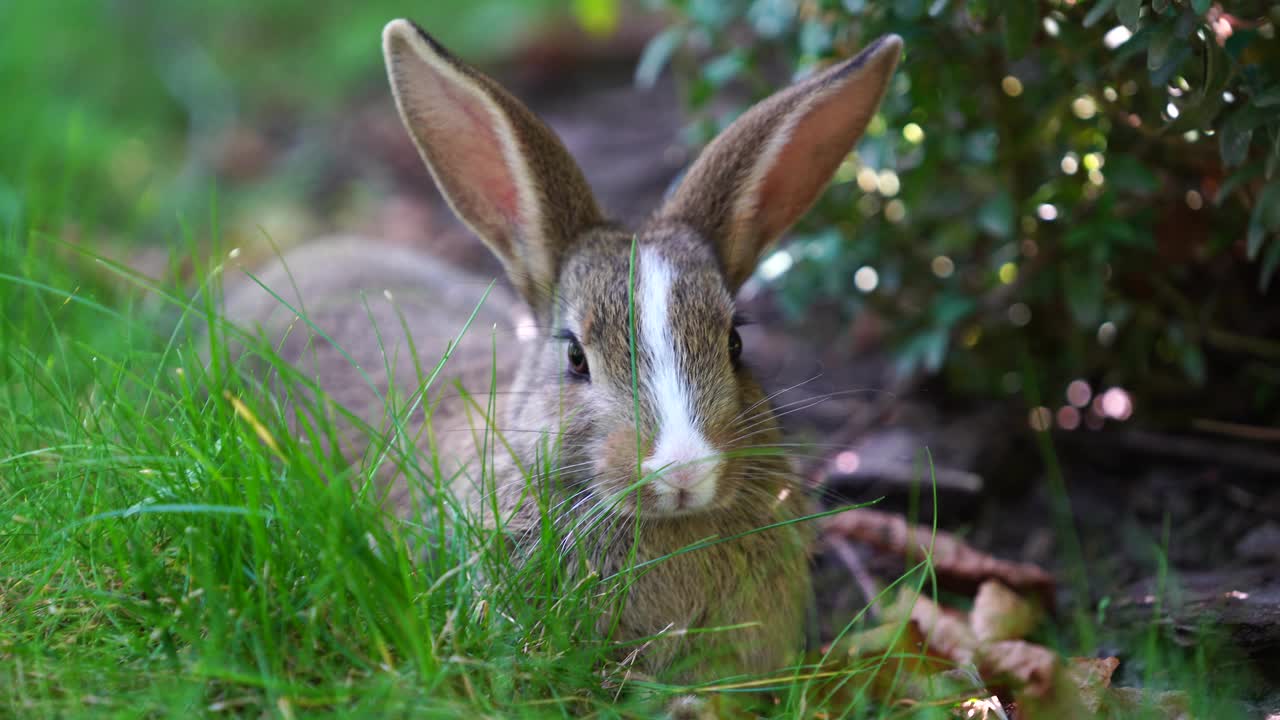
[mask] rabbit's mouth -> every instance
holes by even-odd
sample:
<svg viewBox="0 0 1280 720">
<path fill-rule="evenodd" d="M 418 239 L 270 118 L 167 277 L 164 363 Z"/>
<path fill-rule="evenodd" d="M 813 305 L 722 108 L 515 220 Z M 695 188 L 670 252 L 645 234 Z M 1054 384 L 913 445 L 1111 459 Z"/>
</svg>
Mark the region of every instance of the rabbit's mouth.
<svg viewBox="0 0 1280 720">
<path fill-rule="evenodd" d="M 659 520 L 691 517 L 716 511 L 730 502 L 732 493 L 727 493 L 723 479 L 724 463 L 716 457 L 704 461 L 669 467 L 653 472 L 626 488 L 612 491 L 608 504 L 617 515 Z"/>
</svg>

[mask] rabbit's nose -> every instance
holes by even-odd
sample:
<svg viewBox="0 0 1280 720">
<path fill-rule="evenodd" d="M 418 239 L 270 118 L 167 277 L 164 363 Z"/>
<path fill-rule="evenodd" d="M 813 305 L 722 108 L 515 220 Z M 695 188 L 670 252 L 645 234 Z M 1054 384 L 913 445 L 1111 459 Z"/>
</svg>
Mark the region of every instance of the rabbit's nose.
<svg viewBox="0 0 1280 720">
<path fill-rule="evenodd" d="M 712 504 L 715 494 L 717 477 L 719 473 L 720 461 L 718 454 L 709 449 L 685 445 L 675 448 L 661 448 L 642 464 L 645 475 L 652 477 L 651 485 L 658 498 L 660 509 L 669 511 L 698 509 Z"/>
</svg>

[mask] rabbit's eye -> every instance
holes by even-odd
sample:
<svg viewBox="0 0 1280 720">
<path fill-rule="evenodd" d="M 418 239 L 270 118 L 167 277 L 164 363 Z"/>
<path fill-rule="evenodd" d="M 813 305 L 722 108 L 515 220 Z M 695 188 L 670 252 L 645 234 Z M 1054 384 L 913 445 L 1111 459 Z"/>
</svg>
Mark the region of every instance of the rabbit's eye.
<svg viewBox="0 0 1280 720">
<path fill-rule="evenodd" d="M 576 339 L 571 339 L 568 346 L 567 355 L 568 360 L 571 371 L 576 375 L 584 377 L 589 376 L 589 369 L 586 355 L 584 350 Z"/>
<path fill-rule="evenodd" d="M 739 359 L 743 349 L 741 337 L 736 328 L 732 328 L 729 338 L 729 348 L 730 358 L 732 362 L 736 363 Z"/>
</svg>

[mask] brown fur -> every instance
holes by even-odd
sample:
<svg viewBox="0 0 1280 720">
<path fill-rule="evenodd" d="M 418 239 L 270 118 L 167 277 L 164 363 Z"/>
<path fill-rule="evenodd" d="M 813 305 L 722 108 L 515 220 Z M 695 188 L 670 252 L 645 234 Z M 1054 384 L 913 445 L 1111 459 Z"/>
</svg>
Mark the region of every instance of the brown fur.
<svg viewBox="0 0 1280 720">
<path fill-rule="evenodd" d="M 528 474 L 552 499 L 553 519 L 566 530 L 565 565 L 609 576 L 626 568 L 636 536 L 635 561 L 653 560 L 712 537 L 724 538 L 803 516 L 809 509 L 798 479 L 780 454 L 741 454 L 778 445 L 781 434 L 766 397 L 746 366 L 732 361 L 727 350 L 736 290 L 771 243 L 810 206 L 874 113 L 898 57 L 899 39 L 884 38 L 859 55 L 777 95 L 749 112 L 704 152 L 670 202 L 634 235 L 605 222 L 576 165 L 553 134 L 516 100 L 408 22 L 396 20 L 383 34 L 388 70 L 402 118 L 452 207 L 501 259 L 527 310 L 497 287 L 429 394 L 431 422 L 420 412 L 407 429 L 416 450 L 435 450 L 445 477 L 461 471 L 453 489 L 483 515 L 495 503 L 518 548 L 539 542 L 543 513 L 527 497 Z M 229 318 L 282 339 L 282 355 L 311 375 L 337 401 L 376 428 L 387 428 L 384 394 L 397 387 L 402 398 L 421 385 L 408 357 L 410 339 L 430 370 L 488 284 L 406 252 L 351 239 L 307 246 L 258 276 L 345 348 L 372 380 L 373 389 L 340 353 L 252 282 L 228 293 Z M 639 656 L 640 668 L 676 679 L 709 679 L 729 673 L 777 672 L 799 651 L 808 592 L 807 529 L 800 523 L 686 552 L 650 566 L 630 588 L 620 616 L 606 618 L 622 641 L 668 633 Z M 685 375 L 694 418 L 721 458 L 712 501 L 690 513 L 654 513 L 652 485 L 638 482 L 637 458 L 652 451 L 659 418 L 650 384 L 655 360 L 649 352 L 631 352 L 633 256 L 659 257 L 673 270 L 669 306 L 674 358 Z M 476 485 L 486 426 L 509 444 L 492 455 L 491 487 Z M 590 379 L 568 373 L 563 330 L 578 338 L 589 362 Z M 392 471 L 383 475 L 401 514 L 411 515 L 416 495 Z M 344 424 L 343 448 L 370 457 L 368 437 Z M 535 471 L 533 460 L 554 446 L 552 478 Z M 683 629 L 755 623 L 751 628 L 687 636 Z M 511 331 L 518 317 L 531 311 L 535 320 L 528 340 Z M 491 380 L 497 380 L 496 414 L 486 418 L 482 412 Z M 458 398 L 458 382 L 476 396 L 481 408 Z M 634 321 L 641 325 L 646 303 L 636 297 Z"/>
</svg>

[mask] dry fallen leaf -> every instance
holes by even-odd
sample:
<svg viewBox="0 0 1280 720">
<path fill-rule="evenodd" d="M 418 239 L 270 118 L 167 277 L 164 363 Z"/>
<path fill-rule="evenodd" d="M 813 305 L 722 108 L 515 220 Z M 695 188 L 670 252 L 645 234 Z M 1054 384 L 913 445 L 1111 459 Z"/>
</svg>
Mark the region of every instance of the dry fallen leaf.
<svg viewBox="0 0 1280 720">
<path fill-rule="evenodd" d="M 970 616 L 969 623 L 979 642 L 991 642 L 1024 638 L 1034 630 L 1040 618 L 1039 608 L 1019 595 L 997 580 L 987 580 L 979 587 Z"/>
<path fill-rule="evenodd" d="M 1102 705 L 1105 694 L 1110 685 L 1111 678 L 1120 661 L 1115 657 L 1101 658 L 1077 658 L 1070 658 L 1067 670 L 1068 678 L 1078 694 L 1084 707 L 1092 713 L 1097 713 Z"/>
<path fill-rule="evenodd" d="M 930 555 L 936 573 L 941 581 L 949 581 L 972 588 L 986 579 L 998 579 L 1009 587 L 1035 593 L 1050 607 L 1052 602 L 1054 582 L 1050 574 L 1034 564 L 1006 561 L 978 551 L 953 534 L 939 530 L 935 535 L 932 529 L 908 523 L 902 516 L 861 508 L 857 508 L 823 519 L 824 532 L 837 534 L 850 540 L 866 543 L 884 551 L 902 555 L 913 561 Z"/>
<path fill-rule="evenodd" d="M 1012 686 L 1023 691 L 1016 694 L 1036 698 L 1046 697 L 1052 690 L 1059 665 L 1058 656 L 1048 648 L 1021 640 L 1006 640 L 983 646 L 978 653 L 977 662 L 984 680 L 1006 682 L 1013 680 Z"/>
<path fill-rule="evenodd" d="M 949 659 L 958 665 L 971 662 L 979 642 L 963 615 L 940 607 L 927 597 L 919 596 L 905 589 L 900 592 L 896 601 L 883 612 L 884 620 L 889 623 L 902 622 L 909 619 L 919 626 L 929 650 Z"/>
<path fill-rule="evenodd" d="M 945 607 L 904 587 L 882 613 L 882 625 L 844 637 L 830 654 L 845 671 L 819 689 L 825 698 L 853 704 L 868 696 L 888 705 L 946 698 L 955 717 L 1015 720 L 1063 720 L 1130 717 L 1138 709 L 1155 709 L 1170 720 L 1191 720 L 1185 693 L 1154 693 L 1128 688 L 1110 688 L 1111 679 L 1120 662 L 1116 657 L 1061 659 L 1052 649 L 1020 639 L 1034 631 L 1042 609 L 996 579 L 986 579 L 979 587 L 970 614 Z M 891 533 L 907 531 L 906 525 L 880 524 Z M 965 548 L 952 558 L 977 551 Z"/>
<path fill-rule="evenodd" d="M 941 692 L 943 688 L 962 687 L 962 682 L 942 677 L 942 671 L 951 666 L 950 662 L 926 645 L 923 633 L 915 622 L 882 625 L 843 637 L 830 653 L 839 667 L 854 669 L 853 675 L 846 675 L 816 687 L 817 697 L 829 698 L 833 706 L 849 705 L 859 699 L 856 695 L 863 693 L 884 703 L 909 699 L 921 699 Z"/>
</svg>

